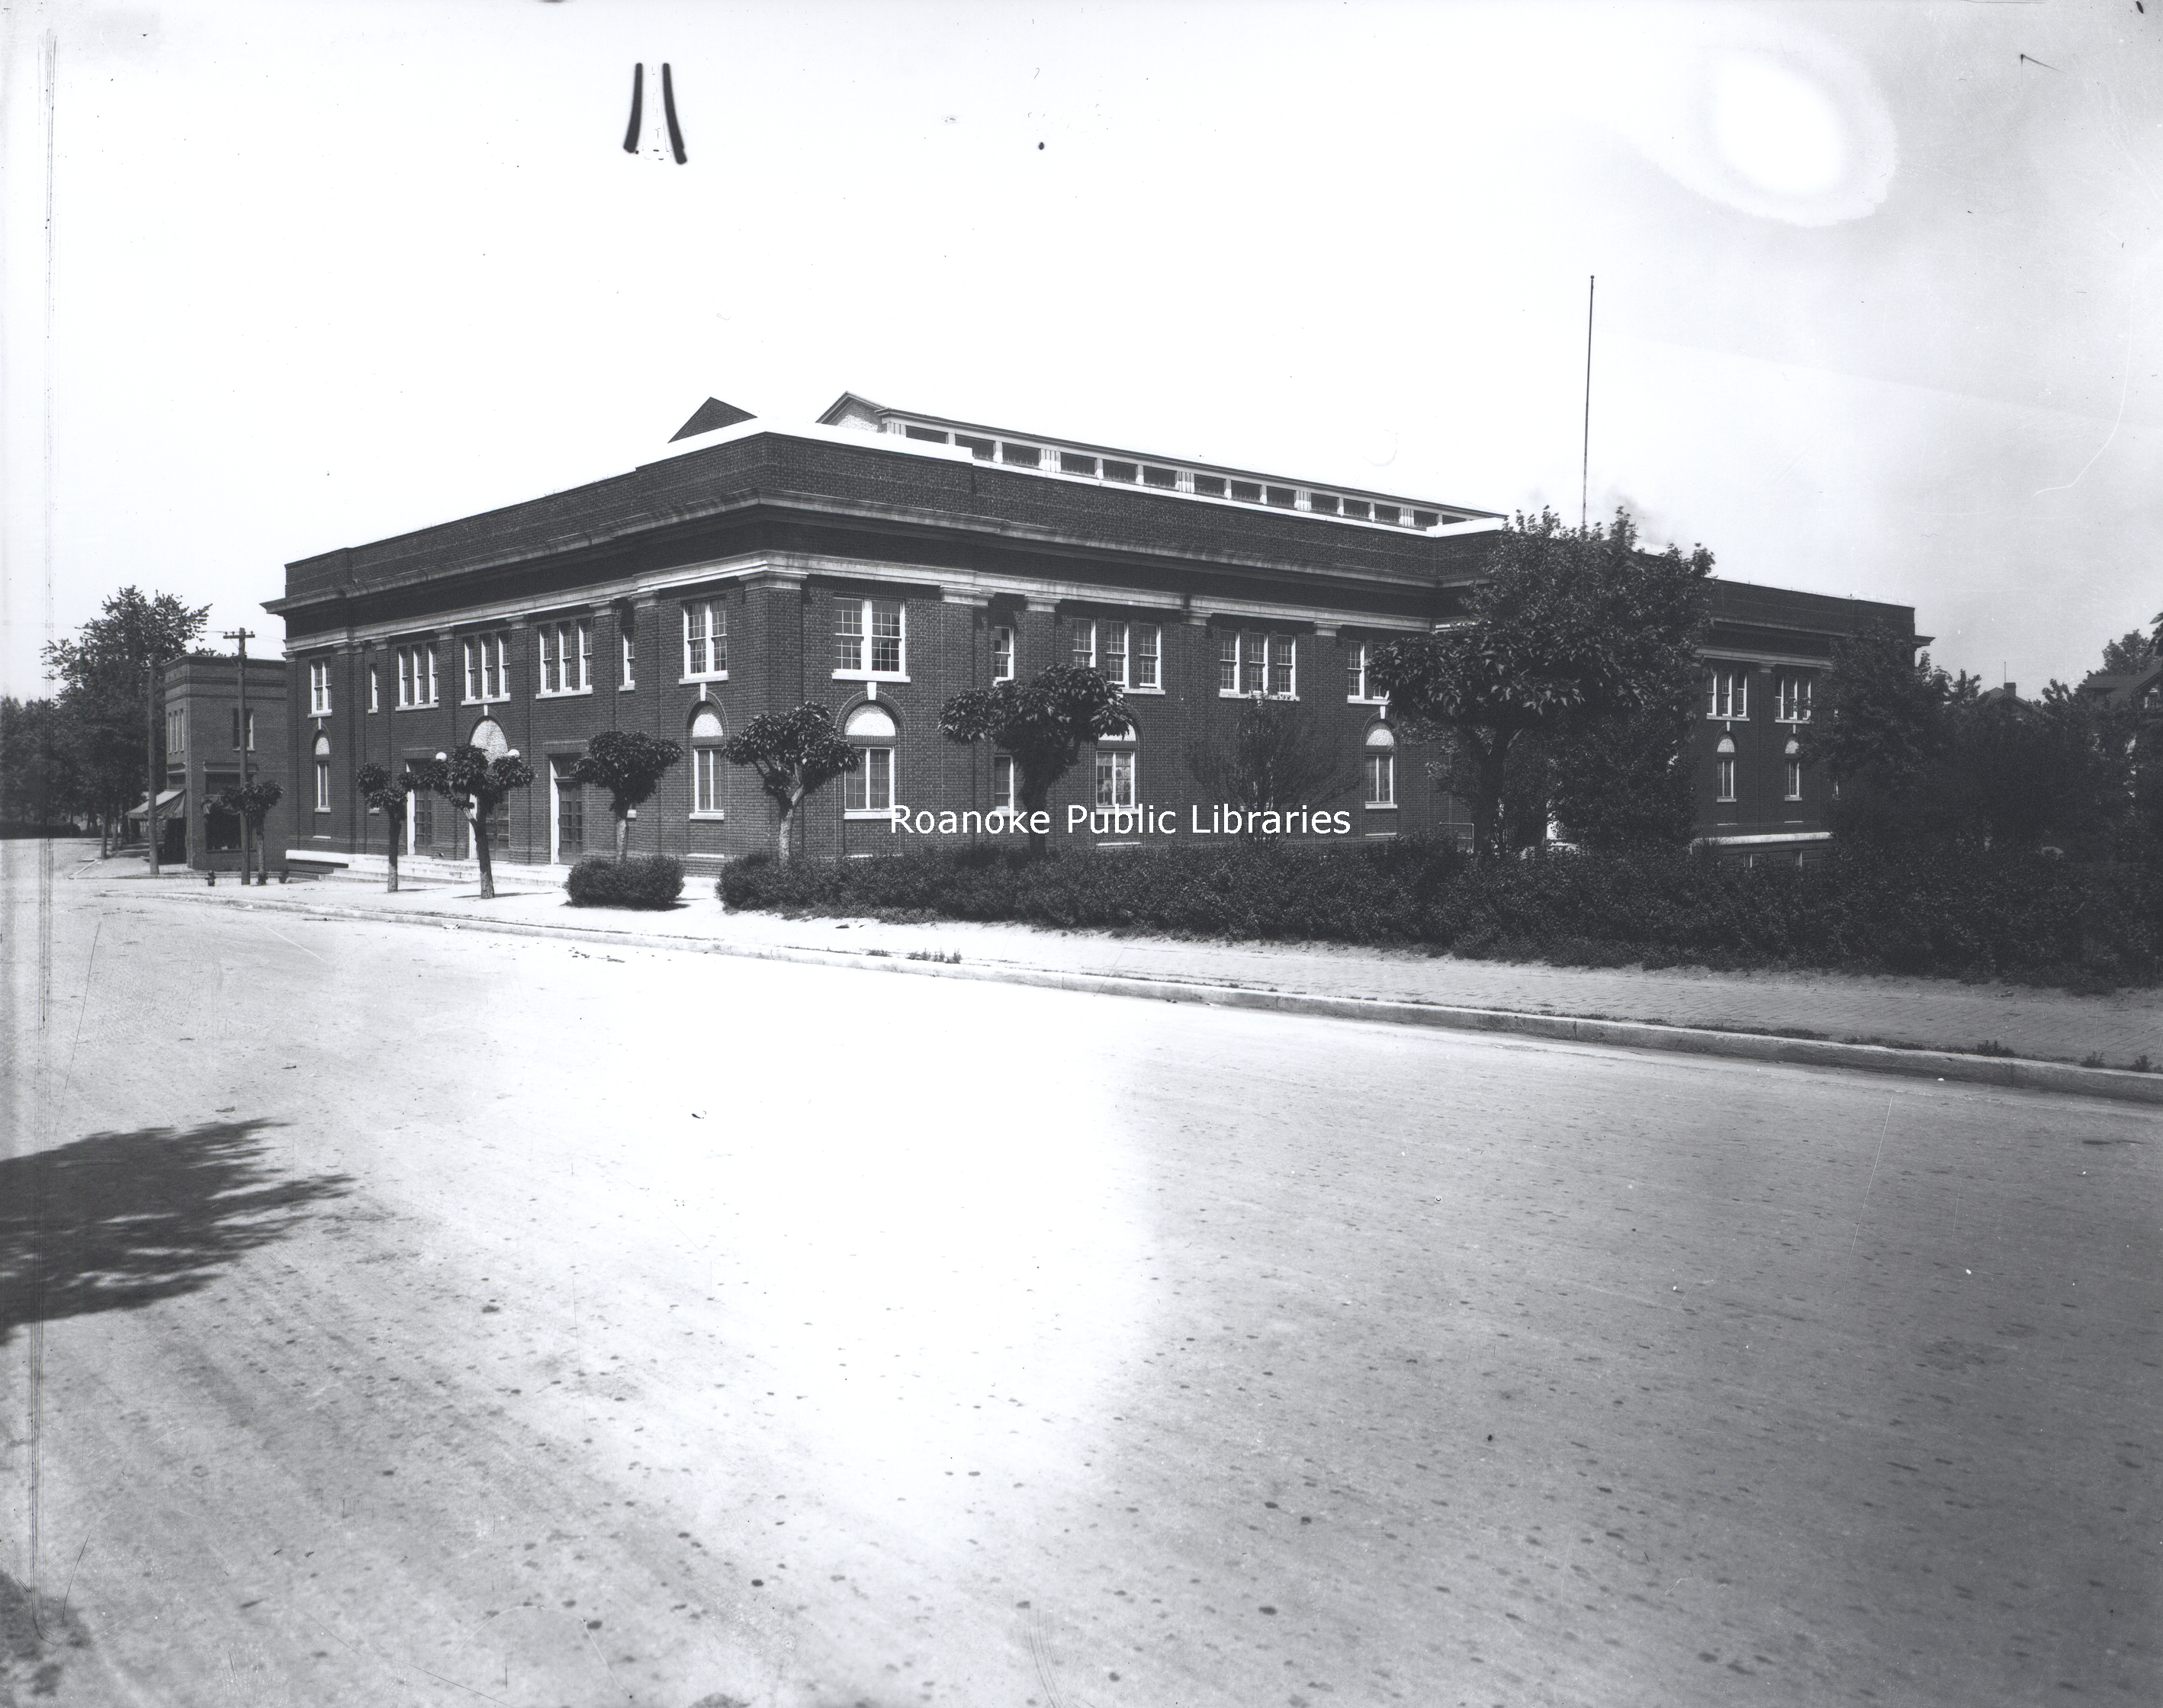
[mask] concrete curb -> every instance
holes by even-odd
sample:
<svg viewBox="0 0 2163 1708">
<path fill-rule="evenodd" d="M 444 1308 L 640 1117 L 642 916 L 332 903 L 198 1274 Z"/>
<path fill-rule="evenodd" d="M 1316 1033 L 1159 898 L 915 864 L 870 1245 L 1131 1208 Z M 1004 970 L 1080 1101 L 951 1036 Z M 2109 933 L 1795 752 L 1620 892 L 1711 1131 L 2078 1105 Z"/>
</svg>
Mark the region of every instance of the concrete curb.
<svg viewBox="0 0 2163 1708">
<path fill-rule="evenodd" d="M 175 892 L 170 899 L 334 921 L 387 922 L 636 948 L 913 974 L 1362 1021 L 1533 1037 L 1563 1042 L 1694 1054 L 1785 1065 L 1843 1069 L 2163 1105 L 2163 1074 L 1932 1050 L 1914 1050 L 1632 1021 L 1451 1006 L 1396 1000 L 1287 993 L 1239 985 L 1071 972 L 1012 964 L 958 964 L 841 950 L 741 943 L 601 927 L 547 924 L 313 903 L 289 896 L 272 901 L 258 891 L 227 898 L 207 892 Z"/>
</svg>

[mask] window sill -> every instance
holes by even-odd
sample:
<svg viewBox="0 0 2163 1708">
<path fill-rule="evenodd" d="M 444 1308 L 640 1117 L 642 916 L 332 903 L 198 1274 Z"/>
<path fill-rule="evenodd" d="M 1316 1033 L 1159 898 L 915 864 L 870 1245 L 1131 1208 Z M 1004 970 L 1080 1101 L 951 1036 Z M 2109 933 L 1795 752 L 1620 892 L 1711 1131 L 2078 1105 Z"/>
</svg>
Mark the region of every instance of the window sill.
<svg viewBox="0 0 2163 1708">
<path fill-rule="evenodd" d="M 698 675 L 683 675 L 678 679 L 679 686 L 699 685 L 728 682 L 729 671 L 723 671 L 719 672 Z M 625 687 L 634 687 L 635 684 L 626 683 Z"/>
<path fill-rule="evenodd" d="M 1386 697 L 1381 697 L 1348 695 L 1345 701 L 1349 704 L 1363 706 L 1385 707 L 1390 703 Z"/>
<path fill-rule="evenodd" d="M 583 688 L 548 691 L 545 690 L 537 691 L 533 697 L 537 700 L 548 700 L 576 697 L 590 697 L 594 691 L 591 687 Z"/>
<path fill-rule="evenodd" d="M 877 809 L 844 809 L 843 817 L 845 821 L 876 822 L 893 823 L 892 808 Z"/>
<path fill-rule="evenodd" d="M 1372 812 L 1396 812 L 1400 810 L 1397 803 L 1370 802 L 1364 803 L 1364 810 Z"/>
<path fill-rule="evenodd" d="M 513 697 L 510 693 L 505 693 L 480 698 L 463 697 L 458 703 L 462 707 L 484 708 L 509 704 Z"/>
<path fill-rule="evenodd" d="M 1162 697 L 1168 692 L 1163 687 L 1123 687 L 1123 692 L 1129 695 L 1140 695 Z"/>
<path fill-rule="evenodd" d="M 1260 697 L 1266 700 L 1294 703 L 1297 702 L 1300 697 L 1296 692 L 1287 693 L 1228 690 L 1220 688 L 1218 692 L 1218 698 L 1228 700 L 1244 700 Z"/>
<path fill-rule="evenodd" d="M 401 713 L 427 710 L 437 709 L 441 703 L 432 701 L 406 705 L 401 705 L 393 709 L 397 713 Z M 326 714 L 317 713 L 312 715 L 322 716 Z"/>
<path fill-rule="evenodd" d="M 832 672 L 831 680 L 908 685 L 911 679 L 907 673 L 847 671 L 837 669 Z"/>
<path fill-rule="evenodd" d="M 721 811 L 706 812 L 694 811 L 688 815 L 690 821 L 696 823 L 718 823 L 725 820 L 725 812 Z"/>
</svg>

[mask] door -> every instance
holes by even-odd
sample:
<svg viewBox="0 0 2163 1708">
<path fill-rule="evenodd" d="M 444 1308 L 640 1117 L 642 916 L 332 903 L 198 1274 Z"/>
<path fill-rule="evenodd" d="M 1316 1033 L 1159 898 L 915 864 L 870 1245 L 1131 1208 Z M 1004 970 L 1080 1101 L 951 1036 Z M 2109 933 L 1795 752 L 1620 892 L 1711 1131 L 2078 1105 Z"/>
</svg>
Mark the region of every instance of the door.
<svg viewBox="0 0 2163 1708">
<path fill-rule="evenodd" d="M 551 803 L 551 864 L 573 863 L 584 854 L 584 787 L 572 778 L 571 773 L 577 762 L 575 757 L 553 757 L 550 763 Z"/>
</svg>

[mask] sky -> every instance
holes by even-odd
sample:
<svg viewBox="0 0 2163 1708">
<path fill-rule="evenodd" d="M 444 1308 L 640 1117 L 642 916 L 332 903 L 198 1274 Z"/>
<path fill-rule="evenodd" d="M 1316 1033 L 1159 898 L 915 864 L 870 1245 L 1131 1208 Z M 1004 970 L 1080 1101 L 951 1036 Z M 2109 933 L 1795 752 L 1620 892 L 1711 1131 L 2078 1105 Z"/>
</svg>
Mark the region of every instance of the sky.
<svg viewBox="0 0 2163 1708">
<path fill-rule="evenodd" d="M 211 634 L 246 625 L 276 651 L 284 563 L 621 473 L 651 457 L 709 394 L 781 422 L 809 420 L 845 389 L 914 410 L 1494 510 L 1631 511 L 1650 542 L 1706 545 L 1726 578 L 1910 604 L 1939 663 L 2035 689 L 2096 667 L 2103 645 L 2163 608 L 2163 3 L 667 3 L 667 0 L 196 0 L 170 6 L 11 0 L 0 32 L 0 691 L 43 692 L 40 651 L 128 582 L 211 605 Z M 689 163 L 623 150 L 634 62 L 670 63 Z M 1584 468 L 1588 288 L 1593 278 L 1589 470 Z"/>
</svg>

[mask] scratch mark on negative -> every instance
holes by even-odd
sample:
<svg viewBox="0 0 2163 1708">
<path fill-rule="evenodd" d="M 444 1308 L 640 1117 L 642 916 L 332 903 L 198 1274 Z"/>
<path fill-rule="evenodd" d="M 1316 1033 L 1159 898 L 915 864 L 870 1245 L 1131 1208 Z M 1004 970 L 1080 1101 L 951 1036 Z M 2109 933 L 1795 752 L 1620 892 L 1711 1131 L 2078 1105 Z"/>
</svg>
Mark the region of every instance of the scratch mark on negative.
<svg viewBox="0 0 2163 1708">
<path fill-rule="evenodd" d="M 1859 1240 L 1860 1225 L 1882 1157 L 1894 1101 L 1888 1096 L 1888 1106 L 1873 1164 L 1858 1212 L 1851 1246 L 1851 1258 L 1854 1256 Z"/>
<path fill-rule="evenodd" d="M 265 922 L 264 928 L 275 937 L 325 964 L 328 964 L 325 958 L 293 940 Z"/>
</svg>

